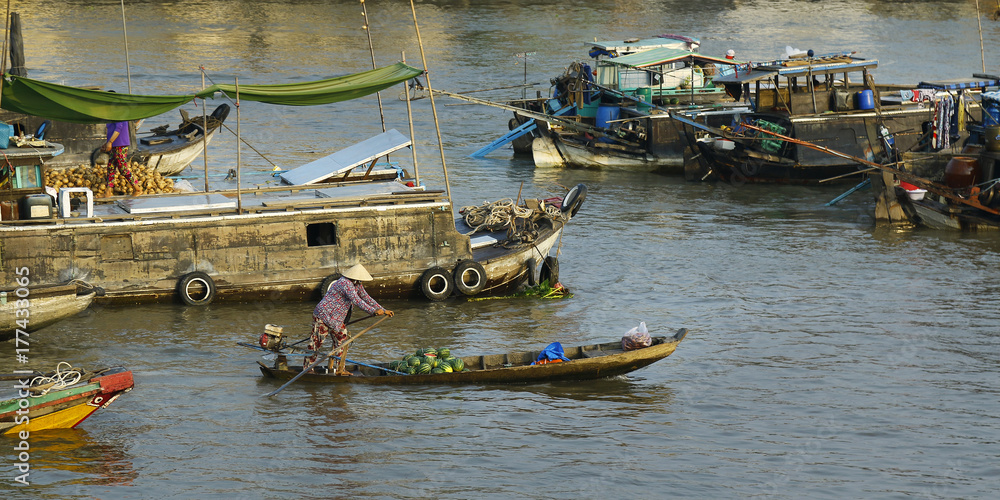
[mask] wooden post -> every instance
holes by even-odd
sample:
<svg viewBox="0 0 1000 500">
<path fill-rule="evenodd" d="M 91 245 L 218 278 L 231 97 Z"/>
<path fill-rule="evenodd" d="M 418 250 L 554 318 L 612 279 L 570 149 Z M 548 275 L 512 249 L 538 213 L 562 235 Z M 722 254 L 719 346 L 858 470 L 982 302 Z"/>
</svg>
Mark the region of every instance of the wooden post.
<svg viewBox="0 0 1000 500">
<path fill-rule="evenodd" d="M 207 137 L 208 133 L 207 114 L 207 99 L 203 99 L 203 147 L 204 169 L 204 187 L 206 194 L 209 190 L 208 170 L 207 147 Z M 202 90 L 206 89 L 205 82 L 205 71 L 203 66 L 200 65 L 202 85 Z"/>
<path fill-rule="evenodd" d="M 446 193 L 449 203 L 452 201 L 449 178 L 445 157 L 438 116 L 436 108 L 434 93 L 429 72 L 427 69 L 427 63 L 416 15 L 414 1 L 410 0 L 411 10 L 413 20 L 418 44 L 421 54 L 421 59 L 424 67 L 425 77 L 427 81 L 427 88 L 431 105 L 435 126 L 445 183 Z"/>
<path fill-rule="evenodd" d="M 237 213 L 242 215 L 241 190 L 241 152 L 240 143 L 241 139 L 240 118 L 240 103 L 239 96 L 238 77 L 235 77 L 235 88 L 236 98 L 235 103 L 237 114 L 237 169 L 236 167 L 237 174 L 236 178 L 237 182 Z"/>
<path fill-rule="evenodd" d="M 23 77 L 27 76 L 23 46 L 23 40 L 21 30 L 21 25 L 19 13 L 13 11 L 10 15 L 10 27 L 9 38 L 10 48 L 9 52 L 10 60 L 10 66 L 8 72 L 13 75 Z"/>
<path fill-rule="evenodd" d="M 415 187 L 419 188 L 420 184 L 419 175 L 418 162 L 415 149 L 414 136 L 414 126 L 408 81 L 404 81 L 403 84 L 406 97 L 406 101 L 409 129 L 409 134 L 411 141 L 410 147 L 412 156 L 414 172 Z M 401 60 L 404 64 L 406 63 L 405 52 L 401 52 Z"/>
</svg>

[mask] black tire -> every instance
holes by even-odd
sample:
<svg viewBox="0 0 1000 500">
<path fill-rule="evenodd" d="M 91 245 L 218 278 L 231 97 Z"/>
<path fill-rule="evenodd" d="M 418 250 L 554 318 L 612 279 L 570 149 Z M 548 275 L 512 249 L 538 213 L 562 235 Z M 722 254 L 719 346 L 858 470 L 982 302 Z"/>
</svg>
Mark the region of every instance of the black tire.
<svg viewBox="0 0 1000 500">
<path fill-rule="evenodd" d="M 109 156 L 101 150 L 103 149 L 99 147 L 99 148 L 95 149 L 91 154 L 90 161 L 91 166 L 93 167 L 97 165 L 97 161 L 101 155 Z"/>
<path fill-rule="evenodd" d="M 561 212 L 564 214 L 568 213 L 571 218 L 576 215 L 582 205 L 587 193 L 587 189 L 585 185 L 581 183 L 571 189 L 564 198 L 561 205 Z"/>
<path fill-rule="evenodd" d="M 553 256 L 547 256 L 544 261 L 540 271 L 539 282 L 543 282 L 547 281 L 550 287 L 559 282 L 559 266 L 558 259 Z"/>
<path fill-rule="evenodd" d="M 202 306 L 207 305 L 212 302 L 216 293 L 216 287 L 212 278 L 207 274 L 203 272 L 192 272 L 182 277 L 178 283 L 178 292 L 181 299 L 186 305 L 193 306 Z"/>
<path fill-rule="evenodd" d="M 333 273 L 335 274 L 330 275 L 323 279 L 318 289 L 320 298 L 321 300 L 326 294 L 333 283 L 342 277 L 342 275 L 338 273 Z"/>
<path fill-rule="evenodd" d="M 225 121 L 229 114 L 230 110 L 230 105 L 223 103 L 218 106 L 213 112 L 211 116 L 217 119 L 221 123 Z"/>
<path fill-rule="evenodd" d="M 454 283 L 452 279 L 452 275 L 444 268 L 435 266 L 424 272 L 420 280 L 421 291 L 430 301 L 441 301 L 449 297 L 452 293 L 454 289 Z"/>
<path fill-rule="evenodd" d="M 470 260 L 462 260 L 456 267 L 453 273 L 453 277 L 455 288 L 464 295 L 473 296 L 483 291 L 487 284 L 487 277 L 486 272 L 483 266 L 477 262 Z"/>
<path fill-rule="evenodd" d="M 528 275 L 527 280 L 528 286 L 533 287 L 538 284 L 537 275 L 537 262 L 533 257 L 526 262 Z"/>
</svg>

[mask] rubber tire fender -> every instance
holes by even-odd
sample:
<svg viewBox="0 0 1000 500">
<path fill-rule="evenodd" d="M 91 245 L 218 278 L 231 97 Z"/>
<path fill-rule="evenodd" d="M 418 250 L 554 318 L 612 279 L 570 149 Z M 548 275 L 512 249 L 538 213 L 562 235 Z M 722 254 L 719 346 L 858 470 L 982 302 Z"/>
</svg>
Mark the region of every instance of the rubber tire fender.
<svg viewBox="0 0 1000 500">
<path fill-rule="evenodd" d="M 228 116 L 230 112 L 230 105 L 223 103 L 218 106 L 213 112 L 211 116 L 219 120 L 220 123 L 225 121 Z"/>
<path fill-rule="evenodd" d="M 527 280 L 528 286 L 533 287 L 538 284 L 537 275 L 537 261 L 533 258 L 529 258 L 526 264 L 527 268 Z"/>
<path fill-rule="evenodd" d="M 542 265 L 539 277 L 539 282 L 548 281 L 550 288 L 559 282 L 559 265 L 558 258 L 553 256 L 546 256 Z"/>
<path fill-rule="evenodd" d="M 213 279 L 206 273 L 199 271 L 195 271 L 185 275 L 179 280 L 177 288 L 180 298 L 186 305 L 193 306 L 204 306 L 210 304 L 214 298 L 216 293 L 216 287 Z M 196 297 L 191 294 L 191 285 L 199 286 L 198 285 L 204 286 L 207 291 L 202 297 Z"/>
<path fill-rule="evenodd" d="M 462 295 L 472 296 L 476 295 L 484 290 L 487 284 L 487 275 L 483 266 L 477 262 L 472 260 L 463 260 L 458 263 L 453 273 L 453 278 L 455 287 Z M 471 285 L 466 283 L 466 277 L 472 278 L 473 282 Z"/>
<path fill-rule="evenodd" d="M 330 275 L 323 279 L 318 289 L 320 298 L 321 299 L 325 296 L 332 284 L 342 277 L 342 275 L 338 273 L 335 273 Z"/>
<path fill-rule="evenodd" d="M 454 283 L 452 278 L 452 274 L 442 267 L 436 266 L 425 271 L 420 279 L 420 288 L 425 297 L 432 301 L 440 301 L 444 300 L 450 296 L 454 290 Z"/>
<path fill-rule="evenodd" d="M 586 185 L 580 183 L 570 190 L 564 198 L 561 204 L 561 212 L 564 214 L 569 213 L 570 217 L 576 216 L 586 197 L 587 191 Z"/>
</svg>

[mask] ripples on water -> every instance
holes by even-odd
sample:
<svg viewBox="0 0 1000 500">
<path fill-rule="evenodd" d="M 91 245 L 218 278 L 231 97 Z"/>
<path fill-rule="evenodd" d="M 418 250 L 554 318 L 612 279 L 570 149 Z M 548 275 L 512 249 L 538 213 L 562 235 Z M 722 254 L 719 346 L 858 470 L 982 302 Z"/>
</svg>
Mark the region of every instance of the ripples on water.
<svg viewBox="0 0 1000 500">
<path fill-rule="evenodd" d="M 3 488 L 5 497 L 43 498 L 242 497 L 666 497 L 984 497 L 997 490 L 999 288 L 995 283 L 1000 243 L 998 236 L 873 229 L 868 194 L 855 195 L 833 207 L 823 207 L 840 189 L 712 185 L 641 173 L 540 170 L 502 150 L 478 161 L 465 156 L 501 133 L 509 117 L 504 111 L 438 100 L 456 206 L 477 204 L 503 196 L 545 197 L 582 181 L 590 187 L 587 201 L 561 242 L 561 276 L 577 296 L 565 301 L 506 300 L 391 303 L 398 316 L 360 339 L 349 356 L 367 361 L 393 358 L 422 346 L 449 346 L 459 354 L 496 353 L 561 341 L 568 345 L 614 339 L 642 320 L 658 335 L 686 326 L 692 331 L 674 355 L 630 376 L 591 382 L 516 386 L 383 388 L 295 385 L 273 398 L 260 397 L 277 387 L 254 368 L 257 355 L 234 344 L 255 339 L 265 323 L 278 323 L 304 337 L 313 304 L 212 305 L 199 310 L 173 305 L 91 309 L 77 319 L 34 334 L 31 354 L 39 369 L 67 359 L 80 366 L 125 365 L 135 371 L 137 388 L 75 430 L 32 437 L 32 489 Z M 443 2 L 419 4 L 418 11 L 435 87 L 458 91 L 520 83 L 525 68 L 512 54 L 532 50 L 528 81 L 545 82 L 583 53 L 581 41 L 671 32 L 701 36 L 705 53 L 720 54 L 731 47 L 750 60 L 771 59 L 788 45 L 817 51 L 854 50 L 883 62 L 876 78 L 895 82 L 950 78 L 980 71 L 977 30 L 971 2 L 775 2 L 569 1 L 553 6 L 516 0 L 503 3 Z M 368 69 L 370 62 L 357 2 L 175 2 L 128 2 L 133 86 L 139 93 L 176 93 L 200 87 L 199 64 L 217 81 L 251 83 L 307 80 Z M 44 80 L 125 88 L 117 2 L 41 1 L 22 9 L 30 75 Z M 277 164 L 291 167 L 381 131 L 371 98 L 337 105 L 291 110 L 244 102 L 242 134 Z M 369 2 L 378 63 L 419 58 L 406 3 Z M 415 102 L 422 176 L 430 186 L 442 183 L 426 100 Z M 213 173 L 224 173 L 236 159 L 232 137 L 212 143 Z M 390 125 L 405 130 L 405 110 L 395 90 L 382 93 Z M 1000 25 L 983 19 L 987 54 L 999 53 Z M 244 172 L 271 170 L 270 163 L 243 149 Z M 478 94 L 495 100 L 520 95 L 517 90 Z"/>
</svg>

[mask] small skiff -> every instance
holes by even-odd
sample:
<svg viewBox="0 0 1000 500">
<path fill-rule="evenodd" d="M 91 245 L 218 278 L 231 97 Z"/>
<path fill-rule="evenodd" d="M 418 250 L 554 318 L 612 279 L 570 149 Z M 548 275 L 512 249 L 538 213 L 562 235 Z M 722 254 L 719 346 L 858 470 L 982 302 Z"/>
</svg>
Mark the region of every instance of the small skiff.
<svg viewBox="0 0 1000 500">
<path fill-rule="evenodd" d="M 611 377 L 635 371 L 669 356 L 687 334 L 687 329 L 679 329 L 673 337 L 653 337 L 653 344 L 646 348 L 624 351 L 620 341 L 564 348 L 565 355 L 570 361 L 532 365 L 537 359 L 541 351 L 528 351 L 476 356 L 461 357 L 465 364 L 466 371 L 448 373 L 403 375 L 390 371 L 388 362 L 365 365 L 353 365 L 348 361 L 347 369 L 352 372 L 352 376 L 335 376 L 331 374 L 309 373 L 300 377 L 298 381 L 325 383 L 404 384 L 526 383 L 566 380 L 584 380 Z M 262 373 L 266 376 L 287 381 L 300 374 L 302 367 L 288 362 L 288 353 L 278 353 L 273 366 L 268 366 L 258 361 Z"/>
<path fill-rule="evenodd" d="M 96 296 L 103 295 L 103 290 L 84 282 L 76 280 L 66 284 L 50 285 L 40 285 L 0 290 L 0 342 L 15 338 L 16 331 L 32 332 L 77 314 L 88 308 Z"/>
<path fill-rule="evenodd" d="M 120 367 L 108 368 L 93 372 L 73 370 L 70 366 L 70 370 L 61 370 L 48 374 L 33 372 L 26 374 L 0 374 L 0 379 L 6 388 L 0 402 L 0 434 L 17 434 L 22 431 L 34 432 L 44 430 L 73 428 L 99 409 L 107 407 L 122 394 L 131 390 L 134 385 L 132 372 Z"/>
</svg>

